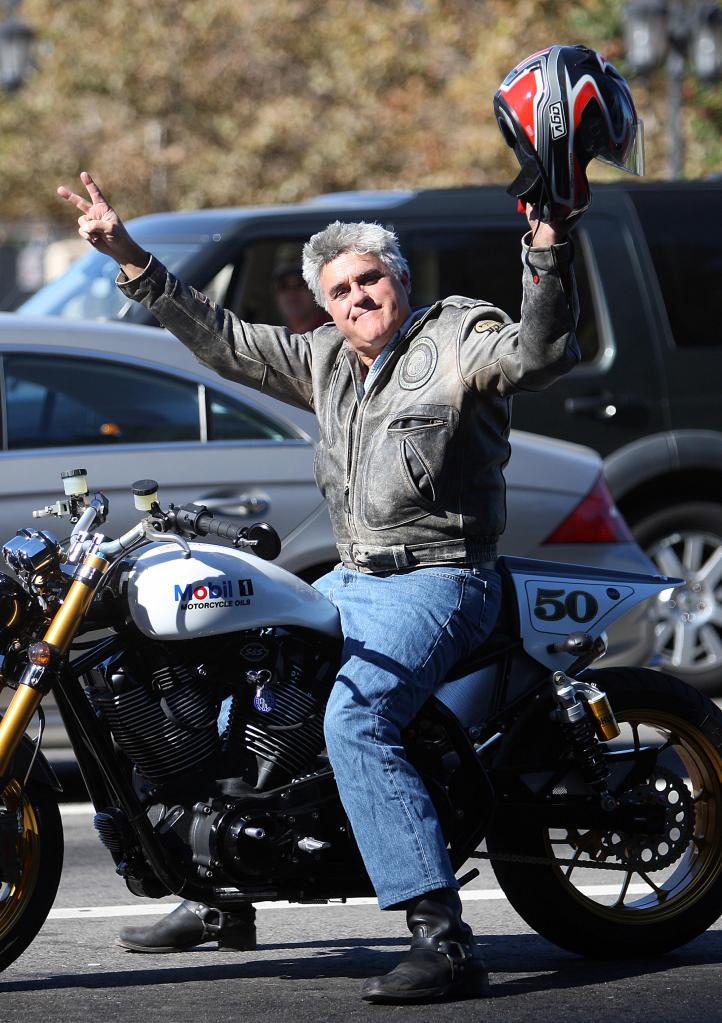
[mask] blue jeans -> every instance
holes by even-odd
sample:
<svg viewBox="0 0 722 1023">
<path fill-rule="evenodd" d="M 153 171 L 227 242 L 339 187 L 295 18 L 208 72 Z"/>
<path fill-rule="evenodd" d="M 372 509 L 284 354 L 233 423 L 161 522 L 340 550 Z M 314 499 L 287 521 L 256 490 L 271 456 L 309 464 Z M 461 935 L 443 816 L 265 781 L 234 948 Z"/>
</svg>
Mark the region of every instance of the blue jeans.
<svg viewBox="0 0 722 1023">
<path fill-rule="evenodd" d="M 344 640 L 342 665 L 328 703 L 324 725 L 327 747 L 341 797 L 381 908 L 386 908 L 438 888 L 458 887 L 437 815 L 425 786 L 408 760 L 399 736 L 456 661 L 485 640 L 493 628 L 500 605 L 500 579 L 495 571 L 441 566 L 388 575 L 370 575 L 339 568 L 322 577 L 313 585 L 339 609 Z"/>
</svg>

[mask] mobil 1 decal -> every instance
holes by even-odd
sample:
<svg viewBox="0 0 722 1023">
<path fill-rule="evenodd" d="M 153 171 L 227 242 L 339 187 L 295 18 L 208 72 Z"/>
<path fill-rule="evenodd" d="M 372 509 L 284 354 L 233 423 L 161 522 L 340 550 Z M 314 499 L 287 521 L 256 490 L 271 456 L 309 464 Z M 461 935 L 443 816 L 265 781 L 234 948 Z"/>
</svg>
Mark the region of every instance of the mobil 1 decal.
<svg viewBox="0 0 722 1023">
<path fill-rule="evenodd" d="M 213 608 L 247 606 L 254 595 L 253 583 L 251 579 L 234 579 L 223 577 L 213 577 L 215 578 L 174 585 L 174 600 L 182 611 L 200 610 Z"/>
<path fill-rule="evenodd" d="M 633 587 L 603 582 L 592 582 L 585 578 L 568 579 L 563 577 L 547 578 L 526 578 L 525 583 L 526 602 L 530 623 L 535 631 L 546 633 L 565 633 L 580 629 L 591 630 L 609 616 L 614 619 L 622 605 L 634 592 Z"/>
</svg>

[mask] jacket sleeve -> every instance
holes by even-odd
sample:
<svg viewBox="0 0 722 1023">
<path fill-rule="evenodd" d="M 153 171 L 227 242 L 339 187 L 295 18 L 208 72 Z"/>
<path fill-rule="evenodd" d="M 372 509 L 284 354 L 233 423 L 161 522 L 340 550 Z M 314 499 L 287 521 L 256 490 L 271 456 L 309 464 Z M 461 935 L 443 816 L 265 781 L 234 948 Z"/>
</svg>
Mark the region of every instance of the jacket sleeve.
<svg viewBox="0 0 722 1023">
<path fill-rule="evenodd" d="M 523 292 L 520 323 L 512 323 L 509 316 L 496 307 L 483 304 L 474 305 L 464 318 L 458 338 L 458 369 L 466 388 L 480 390 L 494 389 L 505 396 L 521 390 L 535 391 L 542 389 L 573 368 L 581 357 L 575 334 L 578 312 L 578 299 L 572 262 L 573 250 L 571 241 L 545 248 L 531 249 L 527 243 L 528 234 L 522 244 Z"/>
<path fill-rule="evenodd" d="M 182 283 L 152 256 L 147 267 L 138 277 L 129 280 L 121 272 L 116 282 L 125 296 L 140 302 L 203 363 L 223 376 L 240 382 L 304 409 L 314 408 L 311 368 L 312 351 L 311 334 L 294 334 L 284 327 L 246 323 L 229 310 L 220 307 L 195 289 Z"/>
</svg>

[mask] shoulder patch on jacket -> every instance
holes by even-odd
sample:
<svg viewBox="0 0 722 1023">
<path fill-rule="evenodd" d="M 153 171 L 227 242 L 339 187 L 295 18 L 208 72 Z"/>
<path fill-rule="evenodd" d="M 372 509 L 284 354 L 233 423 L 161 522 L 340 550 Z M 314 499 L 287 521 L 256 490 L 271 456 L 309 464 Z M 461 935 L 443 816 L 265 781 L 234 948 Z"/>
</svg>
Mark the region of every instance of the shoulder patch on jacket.
<svg viewBox="0 0 722 1023">
<path fill-rule="evenodd" d="M 480 320 L 475 323 L 474 330 L 479 333 L 490 331 L 499 332 L 504 325 L 499 320 Z"/>
</svg>

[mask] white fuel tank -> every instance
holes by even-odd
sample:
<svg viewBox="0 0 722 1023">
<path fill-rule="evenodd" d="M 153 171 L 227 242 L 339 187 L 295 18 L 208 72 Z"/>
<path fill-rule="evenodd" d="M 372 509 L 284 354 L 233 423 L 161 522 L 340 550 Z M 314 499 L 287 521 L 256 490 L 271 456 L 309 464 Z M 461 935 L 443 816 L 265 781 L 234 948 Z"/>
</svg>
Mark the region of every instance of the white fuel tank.
<svg viewBox="0 0 722 1023">
<path fill-rule="evenodd" d="M 155 543 L 146 548 L 133 560 L 127 576 L 129 609 L 134 623 L 149 638 L 171 640 L 207 637 L 254 628 L 273 626 L 298 626 L 341 637 L 338 613 L 334 605 L 312 587 L 280 567 L 227 547 L 206 544 L 190 543 L 192 557 L 186 558 L 177 544 Z"/>
</svg>

